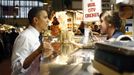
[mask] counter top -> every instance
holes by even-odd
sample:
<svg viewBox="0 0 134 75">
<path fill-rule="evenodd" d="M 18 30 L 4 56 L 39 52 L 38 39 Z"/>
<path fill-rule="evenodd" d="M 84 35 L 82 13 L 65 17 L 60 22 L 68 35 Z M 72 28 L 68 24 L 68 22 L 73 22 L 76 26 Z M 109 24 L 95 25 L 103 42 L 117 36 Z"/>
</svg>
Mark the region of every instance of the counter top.
<svg viewBox="0 0 134 75">
<path fill-rule="evenodd" d="M 63 55 L 59 56 L 53 61 L 48 63 L 44 63 L 42 62 L 40 66 L 41 71 L 40 72 L 41 74 L 39 75 L 93 75 L 94 72 L 98 72 L 92 67 L 92 64 L 89 60 L 89 66 L 87 66 L 87 71 L 82 70 L 83 63 L 82 58 L 84 55 L 90 55 L 90 59 L 92 59 L 94 54 L 94 50 L 92 49 L 78 49 L 72 53 L 71 54 L 69 57 L 67 57 Z M 66 60 L 66 61 L 67 62 L 63 62 L 62 60 Z M 71 59 L 71 63 L 68 63 L 68 61 L 70 61 Z M 54 62 L 58 60 L 59 60 L 58 62 Z M 65 59 L 69 59 L 67 60 Z"/>
</svg>

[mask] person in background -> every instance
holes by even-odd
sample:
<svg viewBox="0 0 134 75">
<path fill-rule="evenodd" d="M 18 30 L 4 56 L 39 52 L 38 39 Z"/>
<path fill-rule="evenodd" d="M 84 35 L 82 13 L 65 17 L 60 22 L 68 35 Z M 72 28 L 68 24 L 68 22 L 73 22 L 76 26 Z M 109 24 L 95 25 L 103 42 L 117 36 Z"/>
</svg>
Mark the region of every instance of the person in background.
<svg viewBox="0 0 134 75">
<path fill-rule="evenodd" d="M 122 21 L 121 29 L 120 27 L 121 32 L 125 33 L 126 31 L 125 32 L 126 19 L 132 19 L 133 15 L 133 6 L 131 5 L 126 4 L 122 3 L 118 3 L 120 4 L 117 4 L 119 8 L 119 15 L 121 18 L 123 22 Z"/>
<path fill-rule="evenodd" d="M 79 30 L 81 35 L 84 35 L 84 31 L 85 25 L 84 21 L 81 21 L 79 28 L 78 26 L 78 30 Z"/>
<path fill-rule="evenodd" d="M 117 4 L 119 8 L 119 16 L 123 19 L 131 19 L 133 16 L 133 6 L 131 5 L 120 3 L 118 4 Z"/>
<path fill-rule="evenodd" d="M 59 26 L 60 22 L 58 20 L 56 16 L 53 17 L 52 25 L 50 26 L 51 34 L 51 40 L 52 38 L 51 43 L 52 47 L 53 45 L 54 51 L 55 52 L 60 52 L 57 54 L 60 54 L 61 48 L 60 50 L 61 43 L 60 38 L 61 34 L 61 30 Z"/>
<path fill-rule="evenodd" d="M 100 39 L 95 35 L 93 34 L 92 27 L 92 22 L 90 22 L 84 25 L 84 34 L 82 35 L 85 35 L 81 37 L 83 38 L 81 38 L 79 43 L 78 43 L 74 41 L 68 41 L 73 44 L 79 48 L 94 48 L 94 43 L 101 40 L 102 39 Z"/>
<path fill-rule="evenodd" d="M 17 33 L 15 28 L 13 28 L 11 29 L 10 38 L 11 48 L 12 50 L 12 47 L 16 38 L 19 34 L 18 31 Z"/>
<path fill-rule="evenodd" d="M 39 37 L 41 32 L 47 30 L 48 21 L 48 17 L 47 13 L 45 9 L 41 7 L 34 7 L 31 9 L 30 10 L 28 14 L 28 19 L 30 24 L 28 28 L 19 34 L 16 39 L 13 46 L 12 61 L 12 74 L 10 75 L 39 75 L 40 58 L 43 51 L 46 55 L 44 56 L 50 56 L 52 54 L 51 45 L 47 42 L 42 41 Z"/>
<path fill-rule="evenodd" d="M 95 22 L 92 27 L 93 27 L 92 30 L 93 34 L 95 35 L 99 35 L 100 33 L 100 29 L 99 24 L 98 26 Z"/>
<path fill-rule="evenodd" d="M 4 50 L 3 56 L 6 57 L 10 57 L 11 55 L 11 47 L 12 45 L 10 41 L 11 39 L 10 37 L 10 33 L 9 29 L 7 30 L 5 30 L 3 34 L 3 38 Z"/>
<path fill-rule="evenodd" d="M 106 12 L 102 12 L 100 15 L 101 28 L 100 32 L 101 30 L 101 34 L 106 34 L 107 36 L 107 40 L 111 39 L 112 38 L 116 38 L 121 35 L 123 35 L 123 34 L 120 30 L 121 25 L 122 21 L 120 17 L 118 12 L 110 11 L 104 11 Z"/>
<path fill-rule="evenodd" d="M 59 24 L 60 24 L 57 18 L 55 17 L 53 17 L 53 19 L 52 24 L 50 28 L 51 32 L 51 35 L 54 37 L 56 37 L 60 35 L 60 29 Z"/>
<path fill-rule="evenodd" d="M 119 0 L 120 1 L 116 0 L 118 1 L 116 2 L 117 4 L 116 3 L 117 8 L 117 9 L 119 12 L 119 16 L 120 16 L 122 20 L 122 24 L 120 29 L 121 31 L 121 32 L 125 33 L 126 18 L 127 19 L 132 19 L 133 15 L 133 5 L 131 5 L 131 3 L 134 3 L 130 1 L 134 1 L 132 0 L 126 0 L 128 1 L 122 0 L 121 1 Z M 130 4 L 128 2 L 131 2 Z"/>
</svg>

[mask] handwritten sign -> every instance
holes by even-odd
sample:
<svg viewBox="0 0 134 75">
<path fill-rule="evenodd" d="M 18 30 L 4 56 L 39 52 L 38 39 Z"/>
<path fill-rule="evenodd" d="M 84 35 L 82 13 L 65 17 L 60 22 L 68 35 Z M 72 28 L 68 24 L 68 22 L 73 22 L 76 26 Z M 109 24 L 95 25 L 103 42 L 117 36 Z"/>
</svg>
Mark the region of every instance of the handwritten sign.
<svg viewBox="0 0 134 75">
<path fill-rule="evenodd" d="M 99 20 L 99 16 L 102 11 L 101 4 L 101 0 L 83 0 L 83 7 L 84 17 L 84 21 L 98 21 Z"/>
</svg>

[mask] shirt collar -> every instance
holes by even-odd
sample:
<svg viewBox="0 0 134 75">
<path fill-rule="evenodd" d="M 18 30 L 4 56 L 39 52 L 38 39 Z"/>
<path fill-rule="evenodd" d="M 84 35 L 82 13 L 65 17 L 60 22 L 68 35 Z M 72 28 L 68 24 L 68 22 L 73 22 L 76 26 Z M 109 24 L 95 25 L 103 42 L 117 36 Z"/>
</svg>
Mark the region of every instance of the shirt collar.
<svg viewBox="0 0 134 75">
<path fill-rule="evenodd" d="M 37 29 L 30 25 L 28 28 L 32 31 L 33 31 L 36 36 L 39 37 L 40 34 L 38 30 L 37 32 Z"/>
</svg>

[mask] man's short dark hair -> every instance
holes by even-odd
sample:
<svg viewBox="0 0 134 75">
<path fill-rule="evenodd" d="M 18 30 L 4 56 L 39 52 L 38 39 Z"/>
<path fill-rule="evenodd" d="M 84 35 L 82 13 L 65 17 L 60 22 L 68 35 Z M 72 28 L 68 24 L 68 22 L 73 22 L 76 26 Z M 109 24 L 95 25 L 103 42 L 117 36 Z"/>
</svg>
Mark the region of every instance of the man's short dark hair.
<svg viewBox="0 0 134 75">
<path fill-rule="evenodd" d="M 30 25 L 32 22 L 34 17 L 36 17 L 40 11 L 41 13 L 42 10 L 46 10 L 42 7 L 34 7 L 31 9 L 30 10 L 28 14 L 28 18 Z"/>
</svg>

